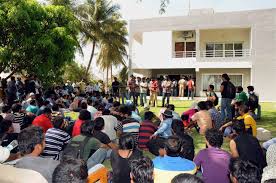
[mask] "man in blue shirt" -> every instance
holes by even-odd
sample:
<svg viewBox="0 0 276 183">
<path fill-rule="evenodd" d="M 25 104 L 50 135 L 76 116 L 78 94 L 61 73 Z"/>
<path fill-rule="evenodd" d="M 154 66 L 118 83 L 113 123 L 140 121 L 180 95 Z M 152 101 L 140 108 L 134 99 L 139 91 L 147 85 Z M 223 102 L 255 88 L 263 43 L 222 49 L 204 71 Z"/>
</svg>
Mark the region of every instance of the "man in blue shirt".
<svg viewBox="0 0 276 183">
<path fill-rule="evenodd" d="M 156 132 L 150 137 L 152 138 L 158 136 L 165 138 L 167 138 L 171 136 L 172 134 L 171 126 L 173 117 L 172 111 L 167 109 L 167 110 L 164 111 L 164 113 L 162 113 L 163 117 L 163 121 L 161 122 L 160 126 Z"/>
</svg>

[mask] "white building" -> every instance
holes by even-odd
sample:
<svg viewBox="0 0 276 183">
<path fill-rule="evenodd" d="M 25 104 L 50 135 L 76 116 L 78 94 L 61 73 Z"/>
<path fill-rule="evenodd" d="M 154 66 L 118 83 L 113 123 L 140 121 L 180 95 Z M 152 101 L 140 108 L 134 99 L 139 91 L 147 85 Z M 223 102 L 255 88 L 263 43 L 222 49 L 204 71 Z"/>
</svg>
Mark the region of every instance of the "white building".
<svg viewBox="0 0 276 183">
<path fill-rule="evenodd" d="M 207 88 L 209 84 L 214 84 L 217 91 L 221 82 L 220 75 L 224 73 L 228 73 L 233 83 L 237 86 L 242 85 L 246 91 L 247 85 L 254 85 L 257 92 L 260 96 L 260 101 L 276 101 L 276 9 L 267 9 L 265 10 L 260 10 L 236 12 L 214 13 L 214 10 L 192 10 L 188 16 L 174 17 L 168 17 L 134 20 L 130 20 L 130 67 L 133 72 L 148 77 L 158 77 L 161 75 L 168 75 L 172 78 L 178 79 L 181 75 L 188 76 L 193 76 L 196 80 L 196 95 L 203 96 L 203 89 Z"/>
</svg>

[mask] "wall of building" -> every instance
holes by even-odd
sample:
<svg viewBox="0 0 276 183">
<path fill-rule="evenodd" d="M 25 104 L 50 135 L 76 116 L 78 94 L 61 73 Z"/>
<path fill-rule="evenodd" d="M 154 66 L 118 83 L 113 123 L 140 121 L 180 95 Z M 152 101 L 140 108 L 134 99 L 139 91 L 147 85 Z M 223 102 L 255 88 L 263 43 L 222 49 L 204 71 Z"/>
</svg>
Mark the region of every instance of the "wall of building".
<svg viewBox="0 0 276 183">
<path fill-rule="evenodd" d="M 200 50 L 202 51 L 206 50 L 206 43 L 228 43 L 239 42 L 243 43 L 243 49 L 250 49 L 250 29 L 248 28 L 242 28 L 240 29 L 214 29 L 204 30 L 200 30 Z"/>
</svg>

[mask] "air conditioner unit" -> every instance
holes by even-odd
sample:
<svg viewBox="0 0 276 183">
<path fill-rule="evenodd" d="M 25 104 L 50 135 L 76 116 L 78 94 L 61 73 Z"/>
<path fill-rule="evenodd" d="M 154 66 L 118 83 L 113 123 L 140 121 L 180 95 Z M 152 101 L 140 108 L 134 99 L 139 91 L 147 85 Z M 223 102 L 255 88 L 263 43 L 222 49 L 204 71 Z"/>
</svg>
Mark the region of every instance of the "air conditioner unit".
<svg viewBox="0 0 276 183">
<path fill-rule="evenodd" d="M 194 35 L 192 31 L 183 31 L 182 35 L 184 39 L 194 38 L 192 37 L 194 37 Z"/>
</svg>

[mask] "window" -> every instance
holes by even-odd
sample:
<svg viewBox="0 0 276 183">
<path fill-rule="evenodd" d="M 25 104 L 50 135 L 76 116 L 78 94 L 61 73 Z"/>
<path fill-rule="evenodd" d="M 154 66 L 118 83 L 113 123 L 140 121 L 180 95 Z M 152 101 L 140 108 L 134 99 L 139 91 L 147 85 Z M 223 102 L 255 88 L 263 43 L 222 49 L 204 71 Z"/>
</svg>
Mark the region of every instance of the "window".
<svg viewBox="0 0 276 183">
<path fill-rule="evenodd" d="M 206 74 L 202 75 L 202 80 L 203 88 L 201 89 L 207 89 L 210 84 L 214 85 L 215 90 L 216 92 L 220 91 L 220 87 L 222 82 L 221 76 L 222 74 Z M 242 86 L 243 76 L 240 74 L 232 74 L 234 75 L 229 75 L 230 78 L 232 83 L 236 86 Z"/>
<path fill-rule="evenodd" d="M 242 43 L 207 43 L 206 46 L 206 57 L 231 57 L 236 56 L 234 57 L 239 57 L 243 56 L 243 47 Z"/>
</svg>

